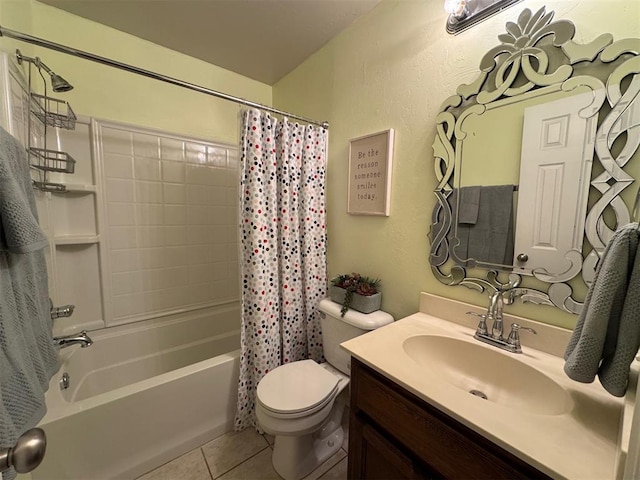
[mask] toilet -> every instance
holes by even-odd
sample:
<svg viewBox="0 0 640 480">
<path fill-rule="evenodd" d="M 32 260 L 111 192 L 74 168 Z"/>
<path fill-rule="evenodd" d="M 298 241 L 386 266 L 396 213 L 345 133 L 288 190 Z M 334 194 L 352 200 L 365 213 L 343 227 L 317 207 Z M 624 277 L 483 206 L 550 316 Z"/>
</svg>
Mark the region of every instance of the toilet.
<svg viewBox="0 0 640 480">
<path fill-rule="evenodd" d="M 312 360 L 303 360 L 279 366 L 264 376 L 257 386 L 256 415 L 259 426 L 267 433 L 275 436 L 272 462 L 276 472 L 286 480 L 297 480 L 307 475 L 341 448 L 344 438 L 344 432 L 341 424 L 344 408 L 348 400 L 350 360 L 349 354 L 340 347 L 341 343 L 392 322 L 394 317 L 380 310 L 366 315 L 350 309 L 342 318 L 340 313 L 341 305 L 325 298 L 319 303 L 324 355 L 327 363 L 319 364 Z"/>
</svg>

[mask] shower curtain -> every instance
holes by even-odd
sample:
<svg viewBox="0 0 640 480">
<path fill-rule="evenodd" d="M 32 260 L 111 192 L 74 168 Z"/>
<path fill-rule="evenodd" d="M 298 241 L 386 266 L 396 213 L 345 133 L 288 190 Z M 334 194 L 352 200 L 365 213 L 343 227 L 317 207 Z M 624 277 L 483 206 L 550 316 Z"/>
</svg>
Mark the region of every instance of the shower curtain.
<svg viewBox="0 0 640 480">
<path fill-rule="evenodd" d="M 240 234 L 241 252 L 240 256 L 242 303 L 241 360 L 235 430 L 241 430 L 249 426 L 256 426 L 254 408 L 257 385 L 264 375 L 281 364 L 309 358 L 322 361 L 322 343 L 317 305 L 327 294 L 325 210 L 325 170 L 328 134 L 326 129 L 309 125 L 303 126 L 284 119 L 280 121 L 266 113 L 252 109 L 242 112 L 240 139 Z"/>
</svg>

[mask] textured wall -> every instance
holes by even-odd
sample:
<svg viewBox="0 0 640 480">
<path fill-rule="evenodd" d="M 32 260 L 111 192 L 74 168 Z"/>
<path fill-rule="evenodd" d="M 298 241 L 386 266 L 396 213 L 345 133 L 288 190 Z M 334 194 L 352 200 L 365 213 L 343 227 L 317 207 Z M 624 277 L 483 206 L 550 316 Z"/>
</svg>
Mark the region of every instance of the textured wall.
<svg viewBox="0 0 640 480">
<path fill-rule="evenodd" d="M 436 184 L 431 146 L 435 136 L 435 117 L 441 104 L 459 84 L 473 81 L 477 75 L 480 57 L 499 43 L 496 35 L 503 34 L 506 21 L 515 21 L 524 7 L 535 11 L 543 5 L 556 12 L 555 18 L 572 20 L 577 26 L 575 41 L 586 42 L 605 32 L 612 32 L 615 39 L 640 36 L 640 3 L 635 0 L 556 0 L 523 2 L 455 37 L 445 33 L 445 14 L 440 0 L 385 1 L 333 40 L 275 86 L 273 94 L 275 106 L 315 118 L 331 121 L 328 176 L 329 275 L 353 271 L 383 278 L 383 308 L 398 318 L 417 311 L 419 292 L 425 291 L 486 306 L 486 296 L 462 287 L 445 287 L 434 278 L 429 267 L 427 234 L 435 198 L 432 192 Z M 352 138 L 390 128 L 396 131 L 391 213 L 389 218 L 346 215 L 348 140 Z M 569 328 L 573 328 L 575 317 L 546 306 L 519 305 L 507 308 L 511 312 Z"/>
</svg>

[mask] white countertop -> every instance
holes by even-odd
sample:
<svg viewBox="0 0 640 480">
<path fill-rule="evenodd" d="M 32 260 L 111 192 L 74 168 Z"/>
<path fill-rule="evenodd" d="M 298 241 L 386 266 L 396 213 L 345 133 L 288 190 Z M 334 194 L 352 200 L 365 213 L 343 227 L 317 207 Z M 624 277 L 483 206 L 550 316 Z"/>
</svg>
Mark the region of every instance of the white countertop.
<svg viewBox="0 0 640 480">
<path fill-rule="evenodd" d="M 553 478 L 606 480 L 615 478 L 621 470 L 618 465 L 624 458 L 619 449 L 622 434 L 621 423 L 625 400 L 609 395 L 597 381 L 591 384 L 583 384 L 572 381 L 563 373 L 564 359 L 529 347 L 522 333 L 523 354 L 512 354 L 473 339 L 474 329 L 425 313 L 418 313 L 341 344 L 353 356 L 421 398 Z M 570 406 L 565 413 L 553 415 L 535 414 L 475 397 L 444 380 L 437 370 L 426 367 L 411 359 L 403 349 L 403 340 L 416 335 L 435 335 L 452 337 L 477 344 L 522 362 L 542 372 L 567 391 L 571 399 Z"/>
</svg>

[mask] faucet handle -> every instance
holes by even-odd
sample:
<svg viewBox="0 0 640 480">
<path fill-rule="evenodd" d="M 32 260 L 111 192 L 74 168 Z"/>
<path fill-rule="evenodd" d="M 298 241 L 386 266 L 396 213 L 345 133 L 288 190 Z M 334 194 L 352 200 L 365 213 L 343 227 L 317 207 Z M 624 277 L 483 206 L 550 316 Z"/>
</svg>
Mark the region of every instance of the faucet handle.
<svg viewBox="0 0 640 480">
<path fill-rule="evenodd" d="M 515 347 L 516 351 L 521 351 L 521 344 L 519 335 L 519 331 L 522 330 L 528 331 L 534 334 L 537 334 L 536 330 L 527 327 L 523 327 L 516 323 L 511 323 L 511 331 L 509 335 L 507 340 L 507 344 Z"/>
<path fill-rule="evenodd" d="M 488 330 L 486 322 L 487 316 L 486 314 L 481 314 L 471 311 L 465 313 L 468 315 L 471 315 L 476 316 L 482 318 L 479 322 L 476 330 L 476 334 L 484 335 L 488 335 Z"/>
<path fill-rule="evenodd" d="M 58 307 L 54 307 L 51 302 L 50 315 L 52 320 L 63 317 L 70 317 L 73 313 L 76 305 L 69 304 L 71 305 L 66 305 Z"/>
<path fill-rule="evenodd" d="M 534 334 L 537 334 L 537 331 L 532 328 L 527 327 L 523 327 L 516 323 L 511 324 L 511 326 L 512 331 L 514 331 L 515 329 L 516 334 L 519 330 L 523 330 L 528 331 Z"/>
</svg>

